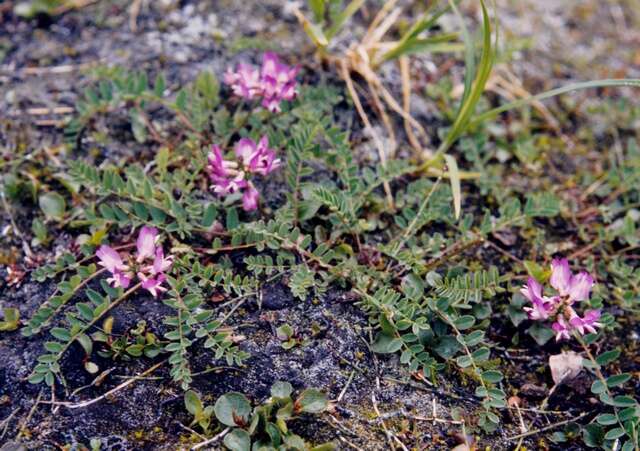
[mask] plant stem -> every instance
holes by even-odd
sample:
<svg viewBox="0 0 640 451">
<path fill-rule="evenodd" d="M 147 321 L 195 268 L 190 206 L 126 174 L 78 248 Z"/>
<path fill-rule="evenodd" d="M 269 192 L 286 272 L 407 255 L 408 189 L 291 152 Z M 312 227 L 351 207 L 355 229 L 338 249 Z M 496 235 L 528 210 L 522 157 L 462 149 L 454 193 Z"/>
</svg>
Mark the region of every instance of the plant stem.
<svg viewBox="0 0 640 451">
<path fill-rule="evenodd" d="M 590 350 L 588 346 L 580 334 L 574 331 L 574 336 L 585 352 L 589 360 L 592 362 L 594 371 L 597 378 L 603 386 L 606 394 L 611 400 L 614 397 L 608 387 L 606 379 L 603 374 L 600 368 L 600 364 L 596 360 Z M 618 408 L 613 405 L 614 414 L 618 423 L 619 427 L 626 431 L 626 430 L 619 417 L 618 412 Z M 636 446 L 636 450 L 638 449 Z"/>
<path fill-rule="evenodd" d="M 125 292 L 118 298 L 109 304 L 107 308 L 102 312 L 98 315 L 93 318 L 86 326 L 75 334 L 63 347 L 61 351 L 57 355 L 57 360 L 59 360 L 66 351 L 77 338 L 81 334 L 88 330 L 89 328 L 93 326 L 108 312 L 118 305 L 123 301 L 131 294 L 141 287 L 142 283 L 140 282 Z"/>
</svg>

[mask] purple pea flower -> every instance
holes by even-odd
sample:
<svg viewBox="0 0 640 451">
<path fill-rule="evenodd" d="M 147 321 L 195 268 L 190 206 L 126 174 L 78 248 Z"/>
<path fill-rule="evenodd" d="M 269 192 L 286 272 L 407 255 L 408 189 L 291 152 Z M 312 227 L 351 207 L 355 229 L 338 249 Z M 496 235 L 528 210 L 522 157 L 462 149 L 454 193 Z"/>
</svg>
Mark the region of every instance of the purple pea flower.
<svg viewBox="0 0 640 451">
<path fill-rule="evenodd" d="M 238 171 L 236 162 L 225 160 L 223 158 L 221 149 L 216 145 L 213 145 L 208 155 L 208 163 L 207 168 L 212 184 L 212 188 L 215 193 L 221 195 L 233 194 L 246 187 L 246 182 L 243 171 Z"/>
<path fill-rule="evenodd" d="M 552 328 L 556 335 L 556 341 L 569 338 L 574 331 L 583 335 L 587 333 L 595 333 L 597 328 L 603 326 L 598 321 L 601 315 L 601 310 L 587 310 L 583 317 L 579 316 L 573 308 L 574 303 L 588 300 L 594 283 L 594 278 L 585 271 L 573 274 L 566 259 L 553 259 L 551 266 L 551 275 L 549 281 L 551 287 L 555 289 L 556 294 L 552 296 L 544 296 L 542 285 L 532 277 L 527 280 L 527 284 L 520 291 L 533 305 L 522 308 L 532 320 L 554 320 Z"/>
<path fill-rule="evenodd" d="M 550 279 L 551 286 L 557 290 L 560 296 L 567 299 L 572 303 L 575 301 L 582 301 L 588 299 L 594 282 L 593 278 L 587 272 L 581 272 L 575 275 L 571 271 L 567 259 L 554 259 L 551 264 L 552 272 Z"/>
<path fill-rule="evenodd" d="M 165 257 L 163 249 L 157 243 L 159 236 L 156 228 L 145 226 L 140 230 L 136 243 L 137 254 L 135 259 L 127 254 L 128 265 L 124 263 L 120 254 L 112 248 L 103 244 L 96 253 L 100 265 L 106 268 L 113 275 L 106 281 L 113 287 L 127 288 L 134 277 L 137 276 L 141 283 L 142 287 L 156 297 L 167 289 L 160 285 L 166 280 L 165 272 L 171 268 L 173 261 L 173 256 Z"/>
<path fill-rule="evenodd" d="M 246 138 L 242 138 L 237 144 L 235 148 L 236 156 L 241 160 L 244 167 L 247 172 L 263 175 L 267 175 L 271 172 L 280 167 L 281 163 L 280 159 L 276 158 L 276 152 L 268 147 L 268 138 L 264 135 L 257 144 L 253 140 Z"/>
<path fill-rule="evenodd" d="M 587 310 L 582 318 L 577 315 L 571 318 L 569 322 L 571 326 L 577 330 L 582 334 L 589 333 L 596 333 L 596 327 L 602 327 L 602 324 L 598 322 L 601 316 L 601 310 Z"/>
<path fill-rule="evenodd" d="M 523 309 L 528 315 L 530 319 L 537 320 L 547 320 L 555 308 L 556 302 L 555 298 L 542 295 L 542 285 L 536 281 L 533 277 L 529 277 L 527 284 L 521 289 L 521 293 L 532 303 L 533 307 L 524 307 Z"/>
<path fill-rule="evenodd" d="M 300 68 L 296 67 L 290 67 L 280 62 L 278 57 L 275 53 L 267 52 L 263 56 L 263 62 L 261 70 L 261 77 L 263 101 L 262 106 L 274 113 L 280 111 L 280 102 L 283 100 L 293 100 L 297 94 L 296 83 L 295 78 Z"/>
<path fill-rule="evenodd" d="M 221 196 L 237 193 L 242 193 L 242 203 L 244 211 L 252 211 L 258 209 L 259 193 L 248 176 L 255 174 L 266 176 L 281 166 L 281 160 L 277 158 L 274 150 L 270 149 L 267 136 L 263 136 L 257 143 L 251 139 L 243 138 L 238 141 L 235 147 L 235 155 L 238 161 L 224 160 L 221 148 L 214 145 L 209 152 L 207 170 L 212 183 L 211 187 L 212 191 Z"/>
<path fill-rule="evenodd" d="M 101 245 L 95 255 L 100 259 L 99 264 L 108 270 L 113 276 L 106 281 L 113 287 L 121 287 L 126 289 L 129 285 L 132 277 L 129 272 L 129 267 L 124 264 L 118 252 L 109 246 L 105 245 Z"/>
<path fill-rule="evenodd" d="M 261 89 L 261 79 L 259 71 L 255 68 L 246 64 L 240 63 L 235 72 L 229 68 L 224 76 L 224 82 L 229 85 L 230 85 L 234 94 L 245 99 L 249 100 L 256 96 L 260 95 Z"/>
<path fill-rule="evenodd" d="M 260 70 L 242 63 L 238 65 L 235 71 L 229 68 L 224 77 L 224 82 L 230 86 L 234 94 L 248 100 L 261 97 L 263 107 L 274 113 L 279 112 L 281 101 L 285 100 L 289 101 L 294 99 L 297 94 L 296 79 L 299 67 L 291 67 L 281 63 L 278 56 L 271 52 L 265 52 L 263 56 L 263 61 Z"/>
</svg>

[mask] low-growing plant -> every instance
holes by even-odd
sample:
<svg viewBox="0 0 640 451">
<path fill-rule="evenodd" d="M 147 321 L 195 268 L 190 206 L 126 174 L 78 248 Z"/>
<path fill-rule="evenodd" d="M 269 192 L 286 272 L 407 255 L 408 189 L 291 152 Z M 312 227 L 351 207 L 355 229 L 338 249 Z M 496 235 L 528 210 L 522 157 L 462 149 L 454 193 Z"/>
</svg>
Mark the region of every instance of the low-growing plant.
<svg viewBox="0 0 640 451">
<path fill-rule="evenodd" d="M 205 433 L 210 433 L 211 420 L 214 416 L 222 426 L 227 428 L 223 441 L 226 448 L 232 451 L 265 450 L 326 451 L 334 449 L 334 445 L 330 443 L 314 446 L 309 444 L 300 436 L 294 433 L 289 423 L 294 422 L 304 414 L 320 414 L 327 409 L 329 404 L 326 398 L 320 391 L 313 389 L 304 390 L 294 399 L 293 388 L 289 382 L 275 382 L 271 389 L 271 397 L 253 408 L 250 402 L 242 393 L 230 392 L 219 397 L 213 406 L 204 406 L 200 398 L 195 392 L 190 390 L 185 393 L 185 406 L 194 417 L 193 424 L 198 424 Z"/>
<path fill-rule="evenodd" d="M 507 188 L 499 181 L 507 169 L 488 147 L 484 124 L 503 112 L 576 89 L 640 84 L 639 80 L 605 80 L 574 84 L 476 114 L 492 72 L 497 46 L 497 27 L 492 25 L 485 3 L 481 2 L 481 43 L 474 42 L 461 19 L 465 56 L 465 79 L 460 102 L 446 99 L 445 116 L 452 121 L 435 152 L 416 159 L 388 159 L 375 134 L 371 137 L 380 152 L 378 165 L 357 161 L 351 135 L 336 114 L 346 103 L 336 87 L 297 85 L 300 68 L 286 65 L 273 53 L 264 54 L 260 68 L 243 63 L 227 71 L 222 86 L 211 72 L 202 72 L 192 83 L 172 91 L 162 74 L 130 73 L 118 68 L 97 68 L 97 85 L 88 88 L 66 130 L 68 154 L 84 158 L 64 162 L 64 178 L 42 170 L 43 185 L 24 173 L 35 161 L 22 155 L 10 161 L 2 182 L 2 201 L 27 202 L 40 208 L 31 223 L 34 247 L 49 247 L 53 225 L 77 233 L 69 250 L 31 273 L 34 281 L 56 280 L 55 291 L 21 326 L 24 337 L 52 334 L 28 381 L 47 384 L 54 391 L 66 382 L 61 360 L 79 350 L 84 369 L 93 374 L 100 370 L 95 355 L 115 359 L 166 357 L 172 380 L 185 391 L 185 405 L 203 434 L 224 433 L 224 444 L 231 450 L 311 448 L 288 427 L 307 413 L 321 413 L 329 404 L 317 390 L 305 390 L 295 398 L 290 383 L 276 382 L 267 401 L 255 406 L 241 393 L 228 393 L 208 407 L 192 389 L 195 344 L 199 342 L 212 359 L 242 367 L 249 358 L 236 312 L 249 301 L 260 307 L 263 286 L 280 282 L 300 302 L 322 299 L 331 286 L 350 293 L 371 330 L 370 350 L 380 355 L 395 355 L 414 379 L 433 384 L 453 375 L 470 386 L 479 407 L 470 423 L 492 433 L 499 427 L 507 402 L 508 383 L 494 336 L 503 307 L 516 329 L 509 338 L 520 344 L 525 330 L 542 347 L 553 339 L 568 347 L 574 337 L 586 356 L 582 365 L 596 377 L 590 390 L 602 403 L 582 431 L 586 445 L 628 451 L 638 447 L 638 405 L 627 385 L 632 374 L 609 365 L 621 356 L 618 349 L 594 353 L 607 333 L 622 325 L 609 312 L 638 313 L 639 271 L 619 254 L 637 247 L 638 185 L 626 180 L 639 180 L 637 145 L 625 148 L 626 164 L 616 165 L 607 175 L 579 180 L 588 194 L 602 187 L 611 198 L 596 210 L 605 220 L 592 231 L 575 219 L 576 210 L 561 188 Z M 428 10 L 393 42 L 382 41 L 400 14 L 389 0 L 375 18 L 364 39 L 337 62 L 357 110 L 371 131 L 350 74 L 360 74 L 378 95 L 414 129 L 421 130 L 403 108 L 396 105 L 373 71 L 386 62 L 421 50 L 457 50 L 457 32 L 426 36 L 446 10 L 463 19 L 454 0 L 440 10 Z M 99 117 L 127 116 L 133 139 L 143 147 L 133 164 L 122 165 L 108 155 L 83 155 L 84 145 L 101 132 Z M 572 274 L 567 260 L 554 259 L 549 270 L 529 259 L 560 252 L 548 242 L 547 230 L 572 220 L 581 241 L 602 243 L 607 252 L 597 260 L 581 249 L 587 271 Z M 337 1 L 311 1 L 314 22 L 300 17 L 324 58 L 331 61 L 331 42 L 365 2 L 354 0 L 342 11 Z M 162 304 L 169 309 L 159 325 L 148 321 L 114 334 L 114 309 L 133 301 Z M 285 350 L 304 343 L 297 324 L 284 323 L 275 332 Z M 13 331 L 21 325 L 17 309 L 5 309 L 0 331 Z M 529 247 L 518 257 L 504 250 L 520 239 Z M 602 288 L 594 288 L 594 274 L 606 274 Z M 521 160 L 537 159 L 525 149 L 517 157 Z M 511 262 L 488 256 L 486 249 L 494 250 Z M 509 306 L 501 304 L 510 289 L 514 292 Z M 524 270 L 531 276 L 519 291 Z M 465 192 L 464 180 L 478 180 Z M 158 108 L 169 114 L 152 117 Z"/>
</svg>

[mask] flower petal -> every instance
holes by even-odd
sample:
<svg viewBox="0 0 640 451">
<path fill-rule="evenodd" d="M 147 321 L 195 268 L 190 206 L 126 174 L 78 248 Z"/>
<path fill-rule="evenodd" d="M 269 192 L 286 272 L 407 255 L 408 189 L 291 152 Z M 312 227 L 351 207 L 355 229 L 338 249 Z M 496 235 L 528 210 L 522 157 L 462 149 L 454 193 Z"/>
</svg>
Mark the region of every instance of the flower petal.
<svg viewBox="0 0 640 451">
<path fill-rule="evenodd" d="M 249 183 L 249 184 L 243 195 L 242 199 L 243 205 L 243 209 L 246 211 L 251 211 L 257 209 L 258 205 L 259 192 L 257 190 L 253 185 L 254 184 Z"/>
<path fill-rule="evenodd" d="M 569 326 L 566 322 L 562 316 L 558 316 L 557 321 L 552 324 L 552 330 L 556 332 L 556 341 L 559 341 L 563 339 L 570 339 L 570 331 Z"/>
<path fill-rule="evenodd" d="M 240 158 L 245 166 L 249 165 L 249 163 L 258 151 L 256 143 L 252 140 L 248 138 L 243 138 L 238 141 L 235 147 L 235 153 L 238 158 Z"/>
<path fill-rule="evenodd" d="M 172 265 L 173 261 L 173 256 L 164 257 L 164 253 L 162 248 L 158 247 L 156 251 L 155 257 L 152 269 L 153 274 L 157 274 L 162 273 L 170 269 Z"/>
<path fill-rule="evenodd" d="M 153 227 L 143 226 L 139 234 L 137 241 L 137 253 L 138 251 L 137 261 L 140 262 L 147 258 L 153 258 L 154 256 L 156 247 L 155 246 L 158 235 L 158 230 Z"/>
<path fill-rule="evenodd" d="M 554 259 L 551 264 L 552 268 L 552 273 L 550 279 L 550 284 L 563 296 L 568 295 L 572 276 L 567 259 Z"/>
<path fill-rule="evenodd" d="M 105 245 L 101 245 L 96 254 L 96 255 L 100 260 L 99 264 L 107 269 L 109 272 L 114 273 L 118 270 L 125 270 L 127 267 L 124 265 L 120 256 L 114 249 L 109 246 Z"/>
<path fill-rule="evenodd" d="M 542 295 L 542 286 L 534 277 L 529 277 L 526 286 L 522 287 L 521 292 L 529 301 L 533 302 L 540 299 Z"/>
<path fill-rule="evenodd" d="M 580 301 L 587 300 L 589 297 L 591 289 L 594 283 L 593 278 L 589 274 L 585 272 L 581 272 L 571 278 L 568 294 L 572 301 Z"/>
</svg>

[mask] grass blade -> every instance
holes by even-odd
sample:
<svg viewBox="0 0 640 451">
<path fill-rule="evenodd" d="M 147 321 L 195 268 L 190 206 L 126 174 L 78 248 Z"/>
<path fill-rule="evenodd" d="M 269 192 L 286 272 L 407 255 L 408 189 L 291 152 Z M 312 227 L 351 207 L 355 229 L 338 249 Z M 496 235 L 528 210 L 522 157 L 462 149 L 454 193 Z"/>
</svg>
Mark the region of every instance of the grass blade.
<svg viewBox="0 0 640 451">
<path fill-rule="evenodd" d="M 487 120 L 495 117 L 504 112 L 514 109 L 526 106 L 534 102 L 543 100 L 570 92 L 584 89 L 608 87 L 635 87 L 640 88 L 640 79 L 604 79 L 585 82 L 580 82 L 557 88 L 522 99 L 502 105 L 498 107 L 485 112 L 474 118 L 469 124 L 470 127 L 475 126 Z"/>
<path fill-rule="evenodd" d="M 314 19 L 318 24 L 323 20 L 325 13 L 325 0 L 309 0 L 309 5 L 314 15 Z"/>
<path fill-rule="evenodd" d="M 456 159 L 452 156 L 448 154 L 444 154 L 443 157 L 445 159 L 448 170 L 452 191 L 454 207 L 454 211 L 456 220 L 459 219 L 461 211 L 461 182 L 460 175 Z"/>
<path fill-rule="evenodd" d="M 340 30 L 346 21 L 361 8 L 365 1 L 366 0 L 352 0 L 342 12 L 336 17 L 332 26 L 326 31 L 326 35 L 329 40 L 335 36 Z"/>
<path fill-rule="evenodd" d="M 298 10 L 294 10 L 295 15 L 305 31 L 315 45 L 319 48 L 323 48 L 329 45 L 329 41 L 325 35 L 320 27 L 309 20 Z"/>
<path fill-rule="evenodd" d="M 435 3 L 431 6 L 423 13 L 423 17 L 415 23 L 412 26 L 405 34 L 401 39 L 402 40 L 414 38 L 418 36 L 421 32 L 426 30 L 430 28 L 435 25 L 438 19 L 449 10 L 449 7 L 444 8 L 431 16 L 429 16 L 431 9 L 437 4 Z"/>
<path fill-rule="evenodd" d="M 404 55 L 415 54 L 413 53 L 432 51 L 458 51 L 462 49 L 458 43 L 450 42 L 457 39 L 459 33 L 446 33 L 439 35 L 433 36 L 426 38 L 414 38 L 404 41 L 399 42 L 394 48 L 384 54 L 382 58 L 382 62 L 397 58 Z"/>
<path fill-rule="evenodd" d="M 469 93 L 462 105 L 454 123 L 449 133 L 437 153 L 444 154 L 463 132 L 468 125 L 469 120 L 483 92 L 492 69 L 494 57 L 494 51 L 491 40 L 491 25 L 487 10 L 483 0 L 481 0 L 481 4 L 483 17 L 483 50 L 476 75 Z"/>
<path fill-rule="evenodd" d="M 482 94 L 492 70 L 495 54 L 493 45 L 490 38 L 492 34 L 490 21 L 484 0 L 479 0 L 482 8 L 483 24 L 483 46 L 482 53 L 477 72 L 468 95 L 462 105 L 450 130 L 446 137 L 432 158 L 424 163 L 420 168 L 425 169 L 430 167 L 437 163 L 445 153 L 451 146 L 468 127 L 470 118 L 473 113 Z"/>
<path fill-rule="evenodd" d="M 460 107 L 461 109 L 470 93 L 475 72 L 475 44 L 472 39 L 464 20 L 464 18 L 461 14 L 454 0 L 449 0 L 450 7 L 460 22 L 461 26 L 463 40 L 465 47 L 465 76 L 464 91 Z"/>
</svg>

